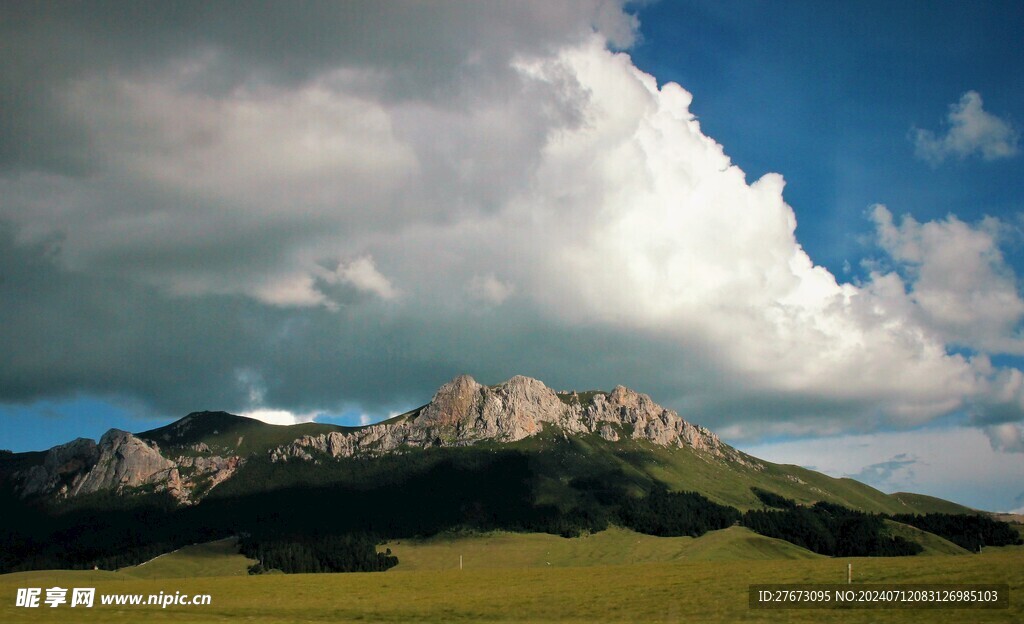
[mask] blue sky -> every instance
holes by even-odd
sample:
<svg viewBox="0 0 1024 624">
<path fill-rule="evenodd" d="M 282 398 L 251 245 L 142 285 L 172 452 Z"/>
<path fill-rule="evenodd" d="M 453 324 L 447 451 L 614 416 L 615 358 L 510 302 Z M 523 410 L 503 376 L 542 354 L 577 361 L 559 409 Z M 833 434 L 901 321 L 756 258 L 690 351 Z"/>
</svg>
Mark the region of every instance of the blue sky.
<svg viewBox="0 0 1024 624">
<path fill-rule="evenodd" d="M 887 491 L 913 489 L 993 510 L 1024 507 L 1024 361 L 1021 234 L 1024 104 L 1021 3 L 659 2 L 622 8 L 614 3 L 480 5 L 352 2 L 312 4 L 306 10 L 152 7 L 126 21 L 119 6 L 4 7 L 3 36 L 9 45 L 0 87 L 0 316 L 5 365 L 0 372 L 0 447 L 30 451 L 116 427 L 140 431 L 201 409 L 223 409 L 276 421 L 368 422 L 425 402 L 440 384 L 463 372 L 489 383 L 526 373 L 558 389 L 630 385 L 765 459 L 805 464 L 838 476 L 852 475 Z"/>
<path fill-rule="evenodd" d="M 910 135 L 912 128 L 939 130 L 945 122 L 949 106 L 974 89 L 984 97 L 985 108 L 1018 125 L 1023 122 L 1024 80 L 1015 70 L 1024 58 L 1019 42 L 1024 9 L 1019 3 L 928 3 L 856 2 L 827 4 L 811 2 L 661 2 L 640 10 L 643 40 L 630 52 L 637 65 L 663 81 L 676 81 L 696 95 L 693 107 L 707 133 L 725 146 L 734 161 L 753 177 L 770 171 L 781 172 L 787 178 L 786 198 L 798 216 L 797 236 L 814 260 L 841 276 L 846 262 L 859 274 L 858 261 L 873 251 L 859 239 L 871 237 L 866 208 L 880 202 L 898 213 L 909 212 L 922 222 L 954 214 L 970 222 L 987 215 L 1018 215 L 1024 193 L 1021 160 L 1010 158 L 988 162 L 976 157 L 955 159 L 936 168 L 916 157 Z M 1019 244 L 1003 249 L 1020 266 Z"/>
</svg>

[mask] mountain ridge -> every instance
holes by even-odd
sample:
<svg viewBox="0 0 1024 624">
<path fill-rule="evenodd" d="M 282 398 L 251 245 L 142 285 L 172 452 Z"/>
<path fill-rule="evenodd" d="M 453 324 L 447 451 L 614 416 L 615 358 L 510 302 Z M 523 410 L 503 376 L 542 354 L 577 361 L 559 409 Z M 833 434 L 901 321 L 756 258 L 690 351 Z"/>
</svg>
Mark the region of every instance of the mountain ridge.
<svg viewBox="0 0 1024 624">
<path fill-rule="evenodd" d="M 671 488 L 697 490 L 724 504 L 750 508 L 759 504 L 749 491 L 752 484 L 810 503 L 822 499 L 869 511 L 912 513 L 943 510 L 971 511 L 967 507 L 921 495 L 887 495 L 858 482 L 831 478 L 796 466 L 781 466 L 752 457 L 721 441 L 716 434 L 655 403 L 649 396 L 619 385 L 610 391 L 556 392 L 538 380 L 520 375 L 490 387 L 462 374 L 440 387 L 427 404 L 379 423 L 356 427 L 318 423 L 278 426 L 223 412 L 194 412 L 170 424 L 136 434 L 111 429 L 97 442 L 81 438 L 33 455 L 19 454 L 6 464 L 17 469 L 4 471 L 20 496 L 65 500 L 102 492 L 122 494 L 168 493 L 180 505 L 195 505 L 222 484 L 252 467 L 265 480 L 276 480 L 288 463 L 326 466 L 352 458 L 377 458 L 416 452 L 484 446 L 549 452 L 556 439 L 570 443 L 606 469 L 632 475 L 637 482 L 660 482 Z M 562 479 L 597 478 L 582 472 Z M 558 479 L 551 477 L 548 489 L 559 490 Z M 557 473 L 564 468 L 545 464 L 545 471 Z"/>
<path fill-rule="evenodd" d="M 608 393 L 595 392 L 584 403 L 577 393 L 558 394 L 536 379 L 518 375 L 496 386 L 482 385 L 468 375 L 461 375 L 442 386 L 427 405 L 385 422 L 354 429 L 305 436 L 272 451 L 274 461 L 286 461 L 290 458 L 313 459 L 312 450 L 334 457 L 349 457 L 364 453 L 372 455 L 397 451 L 405 447 L 422 448 L 471 445 L 485 441 L 512 443 L 540 434 L 546 425 L 558 428 L 566 435 L 595 433 L 614 443 L 623 435 L 664 446 L 689 447 L 746 464 L 751 459 L 724 443 L 710 430 L 687 422 L 676 413 L 657 404 L 646 395 L 618 385 Z"/>
</svg>

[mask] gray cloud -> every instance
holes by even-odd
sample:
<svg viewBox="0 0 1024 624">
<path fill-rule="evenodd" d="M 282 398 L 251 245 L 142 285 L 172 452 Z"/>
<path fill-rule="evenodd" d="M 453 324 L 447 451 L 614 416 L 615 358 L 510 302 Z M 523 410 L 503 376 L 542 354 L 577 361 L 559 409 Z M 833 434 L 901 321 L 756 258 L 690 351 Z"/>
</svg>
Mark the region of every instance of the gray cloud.
<svg viewBox="0 0 1024 624">
<path fill-rule="evenodd" d="M 893 490 L 905 489 L 914 485 L 915 472 L 911 467 L 921 463 L 917 458 L 911 457 L 905 453 L 901 453 L 884 462 L 877 463 L 866 466 L 856 474 L 851 474 L 846 476 L 882 489 Z"/>
<path fill-rule="evenodd" d="M 0 137 L 0 169 L 36 169 L 79 174 L 92 169 L 89 137 L 64 110 L 63 95 L 75 82 L 100 77 L 139 75 L 166 70 L 168 66 L 204 60 L 210 68 L 187 83 L 192 91 L 224 94 L 248 82 L 295 87 L 328 68 L 344 67 L 374 74 L 366 84 L 392 98 L 443 99 L 462 84 L 498 82 L 509 76 L 508 60 L 522 50 L 549 51 L 601 28 L 623 47 L 631 43 L 636 20 L 621 12 L 615 2 L 525 2 L 486 4 L 441 1 L 380 3 L 372 0 L 250 3 L 243 8 L 229 1 L 186 1 L 169 4 L 120 1 L 101 3 L 6 3 L 0 9 L 0 69 Z"/>
<path fill-rule="evenodd" d="M 163 415 L 205 408 L 388 412 L 422 402 L 444 381 L 466 371 L 491 384 L 519 373 L 535 376 L 558 388 L 606 388 L 624 382 L 737 439 L 771 433 L 813 434 L 919 424 L 988 399 L 1019 415 L 1022 396 L 1013 392 L 1013 370 L 948 352 L 946 344 L 962 335 L 991 351 L 1007 343 L 1019 313 L 978 335 L 962 330 L 971 323 L 923 321 L 922 310 L 959 312 L 915 301 L 928 291 L 955 297 L 962 285 L 921 278 L 917 291 L 895 274 L 876 274 L 867 284 L 844 284 L 809 259 L 795 238 L 795 217 L 782 198 L 784 179 L 772 173 L 750 183 L 689 112 L 691 95 L 676 84 L 659 85 L 614 49 L 629 44 L 635 23 L 617 3 L 334 3 L 238 5 L 225 3 L 4 6 L 3 94 L 17 94 L 0 130 L 0 186 L 2 272 L 0 348 L 12 355 L 0 372 L 0 402 L 23 402 L 82 393 L 134 400 Z M 894 245 L 889 255 L 926 277 L 943 255 L 901 256 Z M 983 229 L 948 221 L 959 241 L 997 244 Z M 998 272 L 1001 297 L 1020 303 L 1011 275 Z M 909 242 L 932 225 L 904 222 L 896 232 Z M 974 276 L 1002 268 L 991 252 L 976 263 Z"/>
<path fill-rule="evenodd" d="M 990 441 L 994 449 L 1005 452 L 1024 453 L 1024 425 L 1018 423 L 1006 422 L 1001 424 L 985 426 L 984 430 Z"/>
</svg>

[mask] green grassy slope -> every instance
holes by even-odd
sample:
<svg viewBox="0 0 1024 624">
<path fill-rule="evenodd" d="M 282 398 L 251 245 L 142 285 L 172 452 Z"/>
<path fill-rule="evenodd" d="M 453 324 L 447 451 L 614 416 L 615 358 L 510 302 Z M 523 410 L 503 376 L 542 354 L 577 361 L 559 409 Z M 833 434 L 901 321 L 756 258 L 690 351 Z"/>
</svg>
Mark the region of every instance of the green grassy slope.
<svg viewBox="0 0 1024 624">
<path fill-rule="evenodd" d="M 267 424 L 260 421 L 222 412 L 198 412 L 169 425 L 137 434 L 139 438 L 155 441 L 163 449 L 181 451 L 194 444 L 205 443 L 215 454 L 237 454 L 245 456 L 254 453 L 264 453 L 277 446 L 289 443 L 304 435 L 317 435 L 334 431 L 343 431 L 347 428 L 331 424 L 309 423 L 288 426 Z"/>
<path fill-rule="evenodd" d="M 889 520 L 885 520 L 887 530 L 891 536 L 898 536 L 921 545 L 924 549 L 920 555 L 967 555 L 971 552 L 958 545 L 935 534 L 904 524 Z"/>
<path fill-rule="evenodd" d="M 774 464 L 744 455 L 746 465 L 687 448 L 666 448 L 643 441 L 628 440 L 609 442 L 596 435 L 577 436 L 566 439 L 543 435 L 508 446 L 536 452 L 534 461 L 541 475 L 560 475 L 561 483 L 585 475 L 611 475 L 640 489 L 653 480 L 662 482 L 672 489 L 696 491 L 719 503 L 745 510 L 763 506 L 750 489 L 755 486 L 779 494 L 803 504 L 810 504 L 822 500 L 863 511 L 889 513 L 923 513 L 932 512 L 969 513 L 969 509 L 941 499 L 920 495 L 889 495 L 850 478 L 834 478 L 799 466 Z M 550 498 L 557 499 L 560 491 L 558 483 L 548 483 L 545 491 Z"/>
<path fill-rule="evenodd" d="M 183 547 L 177 551 L 171 552 L 139 565 L 120 569 L 120 573 L 136 578 L 155 579 L 226 576 L 244 576 L 248 574 L 248 567 L 257 562 L 238 553 L 237 538 L 228 538 L 223 540 Z"/>
<path fill-rule="evenodd" d="M 694 540 L 685 553 L 685 558 L 690 560 L 709 561 L 803 559 L 821 558 L 822 556 L 783 540 L 762 536 L 744 527 L 737 526 L 722 530 L 710 532 Z"/>
<path fill-rule="evenodd" d="M 442 535 L 427 539 L 407 540 L 392 540 L 379 549 L 390 548 L 399 559 L 397 570 L 435 570 L 458 569 L 461 554 L 464 567 L 478 569 L 613 565 L 682 560 L 795 559 L 820 557 L 815 554 L 784 541 L 760 536 L 740 526 L 708 533 L 699 538 L 681 537 L 658 537 L 641 534 L 620 527 L 611 527 L 605 531 L 577 538 L 564 538 L 547 534 L 528 534 L 497 532 L 479 535 Z"/>
<path fill-rule="evenodd" d="M 921 513 L 927 512 L 957 514 L 966 514 L 977 513 L 977 510 L 949 501 L 935 497 L 921 494 L 899 492 L 891 495 L 891 497 L 916 510 L 926 510 Z"/>
<path fill-rule="evenodd" d="M 976 555 L 841 560 L 824 558 L 784 561 L 677 561 L 582 567 L 405 571 L 397 569 L 384 573 L 201 578 L 197 579 L 85 579 L 81 573 L 53 572 L 38 581 L 24 574 L 0 576 L 0 621 L 13 624 L 23 622 L 86 622 L 133 623 L 143 620 L 182 623 L 241 621 L 263 624 L 302 622 L 595 622 L 659 622 L 841 624 L 900 623 L 957 624 L 999 624 L 1024 621 L 1024 551 Z M 750 610 L 747 600 L 748 585 L 762 583 L 844 583 L 848 562 L 853 564 L 854 588 L 860 583 L 1008 583 L 1011 592 L 1009 609 L 964 611 L 954 609 L 852 610 Z M 85 612 L 67 607 L 29 609 L 13 607 L 17 587 L 51 585 L 66 587 L 95 586 L 98 594 L 115 592 L 209 594 L 213 602 L 210 606 L 130 607 L 97 606 Z"/>
</svg>

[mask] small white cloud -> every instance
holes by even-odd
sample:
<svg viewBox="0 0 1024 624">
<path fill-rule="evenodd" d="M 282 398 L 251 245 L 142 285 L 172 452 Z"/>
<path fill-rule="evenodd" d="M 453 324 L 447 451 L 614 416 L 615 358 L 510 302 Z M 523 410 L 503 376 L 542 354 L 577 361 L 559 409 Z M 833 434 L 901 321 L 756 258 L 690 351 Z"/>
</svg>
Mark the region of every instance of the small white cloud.
<svg viewBox="0 0 1024 624">
<path fill-rule="evenodd" d="M 1020 423 L 1002 423 L 1002 424 L 986 427 L 984 430 L 995 450 L 1006 452 L 1020 453 L 1024 453 L 1024 431 Z"/>
<path fill-rule="evenodd" d="M 340 263 L 335 273 L 338 281 L 349 284 L 359 290 L 374 294 L 385 300 L 392 300 L 398 297 L 399 293 L 387 278 L 377 270 L 372 256 L 367 255 L 359 258 L 349 263 Z"/>
<path fill-rule="evenodd" d="M 324 295 L 316 289 L 313 277 L 307 274 L 286 275 L 271 280 L 255 289 L 255 297 L 263 302 L 282 307 L 309 307 L 328 303 Z"/>
<path fill-rule="evenodd" d="M 959 102 L 950 106 L 950 111 L 947 118 L 949 126 L 946 134 L 937 136 L 933 131 L 915 128 L 911 134 L 915 144 L 915 155 L 935 166 L 942 163 L 947 157 L 954 156 L 962 159 L 974 154 L 979 154 L 987 161 L 1011 157 L 1018 153 L 1018 133 L 1010 123 L 984 110 L 981 95 L 974 91 L 965 92 Z"/>
<path fill-rule="evenodd" d="M 294 413 L 286 410 L 264 409 L 262 408 L 242 413 L 241 415 L 248 418 L 256 419 L 269 424 L 278 425 L 290 425 L 315 421 L 318 412 L 300 413 Z"/>
<path fill-rule="evenodd" d="M 485 276 L 475 276 L 470 282 L 468 286 L 469 293 L 473 299 L 493 305 L 499 305 L 514 293 L 515 289 L 513 285 L 499 279 L 493 274 L 489 274 Z"/>
</svg>

